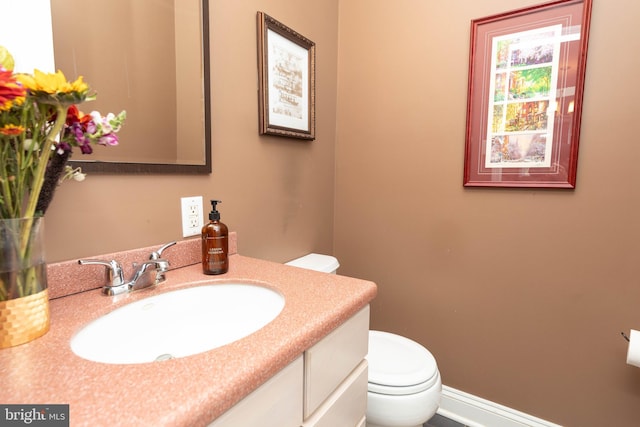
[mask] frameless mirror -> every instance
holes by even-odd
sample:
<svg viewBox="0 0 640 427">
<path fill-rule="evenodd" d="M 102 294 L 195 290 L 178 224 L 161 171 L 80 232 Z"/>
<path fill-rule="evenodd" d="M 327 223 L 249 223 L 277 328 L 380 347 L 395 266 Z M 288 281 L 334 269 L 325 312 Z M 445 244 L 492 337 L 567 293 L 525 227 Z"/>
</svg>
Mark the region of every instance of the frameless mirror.
<svg viewBox="0 0 640 427">
<path fill-rule="evenodd" d="M 80 109 L 86 113 L 96 110 L 102 113 L 127 111 L 127 120 L 119 134 L 120 144 L 116 147 L 95 147 L 92 155 L 86 156 L 74 151 L 70 164 L 89 172 L 178 173 L 205 174 L 211 172 L 209 68 L 209 51 L 208 0 L 57 0 L 51 2 L 54 46 L 56 69 L 62 70 L 68 78 L 82 76 L 97 93 L 97 100 L 81 104 Z M 92 19 L 87 19 L 87 10 L 91 10 Z"/>
</svg>

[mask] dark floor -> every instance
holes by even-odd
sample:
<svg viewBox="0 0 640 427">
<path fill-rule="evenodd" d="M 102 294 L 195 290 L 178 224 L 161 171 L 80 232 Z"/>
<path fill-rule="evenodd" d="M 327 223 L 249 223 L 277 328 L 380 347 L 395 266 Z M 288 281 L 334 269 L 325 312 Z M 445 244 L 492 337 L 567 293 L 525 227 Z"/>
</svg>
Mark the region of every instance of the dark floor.
<svg viewBox="0 0 640 427">
<path fill-rule="evenodd" d="M 423 427 L 466 427 L 460 423 L 444 417 L 440 415 L 436 414 L 435 416 L 425 423 Z"/>
</svg>

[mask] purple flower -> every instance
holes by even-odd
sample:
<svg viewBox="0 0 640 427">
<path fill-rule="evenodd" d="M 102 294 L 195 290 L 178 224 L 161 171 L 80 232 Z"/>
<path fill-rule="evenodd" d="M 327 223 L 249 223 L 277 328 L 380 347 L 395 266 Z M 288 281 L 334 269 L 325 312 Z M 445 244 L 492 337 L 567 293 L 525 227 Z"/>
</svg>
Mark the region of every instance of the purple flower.
<svg viewBox="0 0 640 427">
<path fill-rule="evenodd" d="M 63 142 L 58 143 L 55 150 L 57 154 L 62 155 L 66 152 L 70 152 L 72 149 L 71 144 L 70 146 L 67 142 L 61 141 Z"/>
<path fill-rule="evenodd" d="M 97 129 L 95 122 L 92 120 L 88 122 L 86 126 L 86 130 L 88 134 L 95 134 Z"/>
<path fill-rule="evenodd" d="M 104 135 L 98 140 L 98 144 L 108 146 L 114 146 L 118 145 L 119 141 L 117 135 L 114 133 L 111 133 Z"/>
<path fill-rule="evenodd" d="M 87 139 L 86 143 L 79 145 L 80 151 L 81 149 L 82 154 L 91 154 L 93 151 L 91 146 L 88 140 Z"/>
</svg>

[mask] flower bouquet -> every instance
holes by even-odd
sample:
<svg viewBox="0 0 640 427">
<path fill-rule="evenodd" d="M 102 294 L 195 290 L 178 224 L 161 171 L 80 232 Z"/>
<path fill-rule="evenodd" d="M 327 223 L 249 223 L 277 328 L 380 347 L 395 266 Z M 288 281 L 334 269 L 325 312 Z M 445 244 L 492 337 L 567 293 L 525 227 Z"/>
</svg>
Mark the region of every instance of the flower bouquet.
<svg viewBox="0 0 640 427">
<path fill-rule="evenodd" d="M 0 45 L 0 348 L 24 342 L 24 337 L 16 338 L 16 325 L 8 325 L 4 319 L 14 319 L 19 310 L 13 305 L 34 299 L 46 301 L 46 328 L 35 337 L 44 334 L 48 328 L 48 300 L 46 285 L 46 264 L 44 258 L 42 228 L 43 217 L 52 200 L 56 186 L 66 178 L 81 180 L 85 177 L 79 169 L 73 169 L 66 164 L 75 146 L 84 154 L 93 153 L 92 144 L 111 146 L 119 144 L 117 134 L 126 117 L 125 112 L 103 116 L 99 113 L 83 114 L 76 105 L 94 99 L 95 95 L 81 77 L 72 82 L 68 81 L 61 71 L 51 74 L 35 70 L 33 75 L 13 73 L 13 58 L 7 50 Z M 42 310 L 31 305 L 27 309 L 38 314 Z"/>
</svg>

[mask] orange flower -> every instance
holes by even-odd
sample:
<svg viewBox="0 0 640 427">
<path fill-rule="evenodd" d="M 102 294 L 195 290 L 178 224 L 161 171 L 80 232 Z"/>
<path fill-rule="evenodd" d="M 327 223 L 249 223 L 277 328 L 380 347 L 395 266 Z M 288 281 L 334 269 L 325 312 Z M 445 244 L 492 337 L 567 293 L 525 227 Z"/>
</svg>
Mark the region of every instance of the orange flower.
<svg viewBox="0 0 640 427">
<path fill-rule="evenodd" d="M 0 128 L 0 135 L 11 136 L 15 136 L 19 135 L 25 131 L 25 129 L 23 126 L 19 126 L 11 124 L 8 124 Z"/>
<path fill-rule="evenodd" d="M 5 111 L 10 109 L 14 104 L 19 105 L 23 103 L 26 92 L 24 87 L 19 83 L 11 72 L 0 68 L 0 111 Z"/>
</svg>

